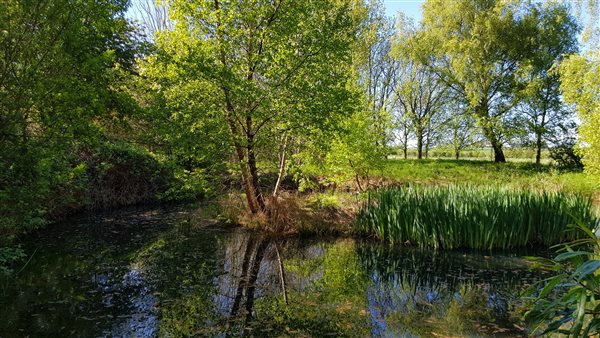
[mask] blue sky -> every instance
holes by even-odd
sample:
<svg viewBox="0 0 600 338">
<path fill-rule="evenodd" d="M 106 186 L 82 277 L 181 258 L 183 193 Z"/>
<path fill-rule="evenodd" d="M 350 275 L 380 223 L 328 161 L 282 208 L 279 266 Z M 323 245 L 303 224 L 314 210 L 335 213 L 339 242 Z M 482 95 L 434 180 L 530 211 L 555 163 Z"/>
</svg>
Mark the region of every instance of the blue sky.
<svg viewBox="0 0 600 338">
<path fill-rule="evenodd" d="M 424 0 L 383 0 L 387 15 L 391 16 L 395 15 L 398 11 L 402 11 L 408 16 L 413 18 L 416 24 L 420 21 L 421 17 L 421 6 Z"/>
</svg>

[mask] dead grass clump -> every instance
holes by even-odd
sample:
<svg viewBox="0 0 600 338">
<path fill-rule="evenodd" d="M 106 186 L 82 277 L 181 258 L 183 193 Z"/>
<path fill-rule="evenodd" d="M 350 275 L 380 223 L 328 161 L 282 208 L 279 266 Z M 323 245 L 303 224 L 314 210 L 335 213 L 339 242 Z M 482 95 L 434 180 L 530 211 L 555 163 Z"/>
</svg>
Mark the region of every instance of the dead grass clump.
<svg viewBox="0 0 600 338">
<path fill-rule="evenodd" d="M 231 222 L 248 228 L 276 233 L 280 235 L 343 235 L 350 234 L 355 213 L 358 208 L 358 202 L 349 195 L 338 194 L 334 195 L 316 193 L 306 194 L 283 192 L 278 196 L 267 199 L 267 206 L 268 212 L 264 213 L 252 214 L 247 209 L 244 196 L 240 194 L 229 194 L 220 199 L 221 217 Z"/>
</svg>

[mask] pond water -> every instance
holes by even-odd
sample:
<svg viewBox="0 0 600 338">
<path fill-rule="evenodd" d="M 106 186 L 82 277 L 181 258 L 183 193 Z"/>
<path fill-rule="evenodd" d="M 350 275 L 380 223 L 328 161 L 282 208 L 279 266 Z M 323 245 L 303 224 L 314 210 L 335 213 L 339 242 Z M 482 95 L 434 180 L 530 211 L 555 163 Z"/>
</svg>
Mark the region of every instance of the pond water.
<svg viewBox="0 0 600 338">
<path fill-rule="evenodd" d="M 242 335 L 259 336 L 522 336 L 526 334 L 518 323 L 522 308 L 518 295 L 525 287 L 546 276 L 540 271 L 532 271 L 526 261 L 517 254 L 484 255 L 476 253 L 454 252 L 437 253 L 390 247 L 377 243 L 347 239 L 276 239 L 238 229 L 215 227 L 193 228 L 186 221 L 186 211 L 158 209 L 148 210 L 132 209 L 127 211 L 76 217 L 26 238 L 25 247 L 32 255 L 28 264 L 12 279 L 5 281 L 0 290 L 0 337 L 27 336 L 91 337 L 96 336 L 132 337 L 231 336 Z"/>
</svg>

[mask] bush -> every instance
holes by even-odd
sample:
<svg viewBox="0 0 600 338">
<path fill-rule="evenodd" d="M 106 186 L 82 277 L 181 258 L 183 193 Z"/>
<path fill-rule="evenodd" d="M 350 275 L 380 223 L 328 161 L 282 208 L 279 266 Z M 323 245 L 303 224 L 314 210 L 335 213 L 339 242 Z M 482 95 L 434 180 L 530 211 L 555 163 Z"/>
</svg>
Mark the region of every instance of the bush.
<svg viewBox="0 0 600 338">
<path fill-rule="evenodd" d="M 550 148 L 550 156 L 560 169 L 566 169 L 583 170 L 584 164 L 583 166 L 582 158 L 575 151 L 575 141 L 568 141 L 563 144 Z"/>
</svg>

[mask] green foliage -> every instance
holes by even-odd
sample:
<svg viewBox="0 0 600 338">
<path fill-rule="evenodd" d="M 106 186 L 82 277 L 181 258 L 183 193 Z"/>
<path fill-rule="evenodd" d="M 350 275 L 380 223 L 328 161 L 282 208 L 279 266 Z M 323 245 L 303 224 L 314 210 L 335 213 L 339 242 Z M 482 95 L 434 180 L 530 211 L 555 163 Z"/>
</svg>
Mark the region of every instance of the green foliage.
<svg viewBox="0 0 600 338">
<path fill-rule="evenodd" d="M 325 193 L 326 194 L 316 194 L 308 200 L 308 205 L 314 208 L 318 209 L 333 208 L 337 208 L 341 207 L 341 205 L 337 195 L 333 194 L 329 194 Z"/>
<path fill-rule="evenodd" d="M 550 156 L 554 162 L 558 165 L 559 168 L 566 169 L 572 169 L 579 170 L 583 169 L 583 165 L 581 156 L 576 152 L 574 141 L 573 143 L 568 141 L 550 148 Z"/>
<path fill-rule="evenodd" d="M 483 134 L 494 149 L 496 162 L 505 162 L 502 146 L 505 137 L 511 133 L 510 125 L 506 120 L 507 114 L 514 106 L 515 93 L 524 87 L 522 78 L 533 70 L 532 63 L 543 64 L 542 68 L 550 66 L 553 60 L 548 61 L 539 55 L 552 59 L 560 57 L 560 53 L 548 53 L 555 48 L 568 51 L 574 40 L 575 25 L 565 6 L 543 6 L 520 0 L 508 1 L 478 1 L 460 0 L 448 2 L 441 0 L 429 0 L 423 4 L 423 18 L 421 28 L 411 40 L 413 56 L 437 73 L 461 101 L 467 103 L 468 111 L 476 120 Z"/>
<path fill-rule="evenodd" d="M 17 262 L 22 260 L 26 255 L 22 248 L 18 247 L 0 247 L 0 278 L 7 276 L 13 273 L 12 266 Z"/>
<path fill-rule="evenodd" d="M 574 104 L 577 110 L 581 123 L 579 130 L 579 148 L 582 155 L 586 171 L 596 176 L 600 175 L 600 133 L 597 131 L 600 130 L 600 78 L 598 75 L 600 72 L 600 49 L 596 49 L 589 52 L 585 55 L 572 55 L 562 62 L 559 68 L 561 79 L 561 89 L 566 102 Z"/>
<path fill-rule="evenodd" d="M 119 0 L 101 2 L 82 0 L 60 0 L 56 1 L 1 1 L 0 7 L 0 242 L 10 241 L 15 235 L 39 227 L 47 216 L 77 197 L 72 194 L 78 190 L 84 169 L 76 155 L 79 147 L 95 145 L 100 141 L 102 116 L 120 108 L 126 100 L 111 85 L 118 76 L 116 69 L 130 67 L 135 53 L 134 42 L 129 35 L 131 28 L 122 16 L 127 3 Z"/>
<path fill-rule="evenodd" d="M 365 179 L 367 184 L 369 177 L 374 171 L 381 170 L 387 149 L 385 144 L 380 143 L 380 134 L 376 128 L 374 128 L 374 124 L 368 113 L 357 113 L 343 123 L 344 132 L 340 133 L 331 143 L 325 158 L 325 165 L 330 173 L 330 178 L 339 183 L 357 179 L 357 184 L 362 185 L 361 179 Z"/>
<path fill-rule="evenodd" d="M 595 217 L 591 199 L 577 195 L 557 192 L 539 192 L 493 187 L 458 186 L 438 187 L 409 186 L 405 187 L 383 189 L 370 193 L 368 201 L 357 214 L 355 228 L 358 233 L 373 236 L 381 240 L 396 243 L 408 242 L 416 246 L 448 249 L 459 248 L 487 249 L 500 248 L 511 248 L 537 244 L 550 245 L 577 238 L 576 234 L 566 232 L 573 215 L 587 221 L 593 221 Z"/>
<path fill-rule="evenodd" d="M 593 226 L 595 223 L 588 223 L 581 220 L 573 227 L 585 237 L 566 245 L 561 253 L 556 256 L 553 262 L 549 262 L 548 267 L 563 272 L 531 287 L 527 293 L 534 301 L 532 308 L 524 315 L 535 333 L 546 335 L 557 333 L 563 334 L 569 337 L 586 337 L 595 336 L 600 333 L 600 274 L 600 263 L 598 259 L 600 251 L 600 238 L 586 224 Z"/>
</svg>

